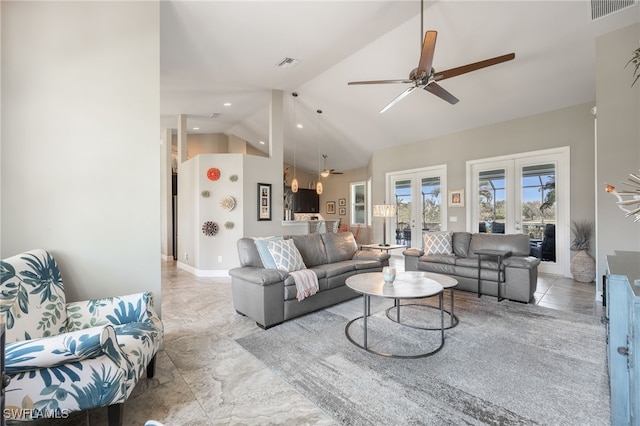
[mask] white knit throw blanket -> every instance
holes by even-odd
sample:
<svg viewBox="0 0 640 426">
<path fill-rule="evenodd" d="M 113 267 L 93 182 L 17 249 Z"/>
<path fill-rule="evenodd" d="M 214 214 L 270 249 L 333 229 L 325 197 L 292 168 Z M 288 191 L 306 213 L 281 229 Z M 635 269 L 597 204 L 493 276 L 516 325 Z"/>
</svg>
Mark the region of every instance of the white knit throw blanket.
<svg viewBox="0 0 640 426">
<path fill-rule="evenodd" d="M 297 300 L 300 301 L 304 300 L 305 298 L 313 295 L 317 293 L 319 289 L 319 285 L 318 280 L 316 275 L 313 271 L 306 269 L 302 270 L 288 272 L 293 278 L 296 286 L 297 292 Z"/>
</svg>

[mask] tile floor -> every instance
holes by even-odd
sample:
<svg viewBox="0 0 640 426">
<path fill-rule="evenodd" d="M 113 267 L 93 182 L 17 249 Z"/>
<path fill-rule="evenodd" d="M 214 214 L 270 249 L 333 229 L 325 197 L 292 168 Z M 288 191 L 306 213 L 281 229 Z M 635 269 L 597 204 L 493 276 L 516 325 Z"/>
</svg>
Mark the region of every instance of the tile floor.
<svg viewBox="0 0 640 426">
<path fill-rule="evenodd" d="M 149 419 L 161 420 L 166 426 L 243 425 L 263 425 L 276 424 L 299 425 L 332 425 L 336 423 L 317 407 L 272 373 L 255 358 L 243 349 L 233 340 L 257 329 L 254 322 L 235 313 L 232 304 L 229 278 L 198 278 L 176 267 L 174 262 L 162 262 L 162 316 L 165 327 L 164 347 L 158 354 L 155 379 L 141 381 L 125 405 L 125 426 L 142 426 Z M 602 316 L 602 304 L 595 301 L 595 286 L 552 275 L 540 275 L 534 302 L 540 306 L 598 316 Z M 64 421 L 41 424 L 72 425 L 107 425 L 106 407 L 72 415 Z M 402 256 L 393 256 L 391 264 L 403 270 Z"/>
</svg>

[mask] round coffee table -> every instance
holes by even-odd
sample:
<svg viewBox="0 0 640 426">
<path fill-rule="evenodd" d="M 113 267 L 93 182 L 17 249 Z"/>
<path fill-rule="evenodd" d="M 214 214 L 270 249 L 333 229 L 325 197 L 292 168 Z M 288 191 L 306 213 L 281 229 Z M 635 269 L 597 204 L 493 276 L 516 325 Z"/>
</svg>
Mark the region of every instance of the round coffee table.
<svg viewBox="0 0 640 426">
<path fill-rule="evenodd" d="M 444 331 L 443 286 L 435 280 L 420 273 L 408 272 L 398 272 L 394 283 L 385 283 L 380 272 L 354 275 L 346 279 L 346 285 L 353 290 L 363 295 L 364 310 L 363 315 L 348 322 L 345 328 L 346 337 L 351 343 L 367 351 L 378 355 L 396 358 L 419 358 L 432 355 L 441 350 L 444 344 Z M 399 319 L 400 309 L 399 301 L 405 299 L 420 299 L 438 295 L 439 299 L 440 319 L 440 345 L 432 351 L 415 355 L 407 355 L 379 352 L 368 347 L 367 336 L 367 319 L 370 315 L 370 297 L 373 296 L 394 299 Z M 352 324 L 360 319 L 364 319 L 363 332 L 363 344 L 356 342 L 349 333 L 349 329 Z"/>
<path fill-rule="evenodd" d="M 414 271 L 410 274 L 422 275 L 421 276 L 432 279 L 442 285 L 445 290 L 449 289 L 450 295 L 450 311 L 443 309 L 450 317 L 450 325 L 444 328 L 449 329 L 456 327 L 460 321 L 455 314 L 454 295 L 454 288 L 458 285 L 458 281 L 454 278 L 443 274 L 423 271 Z M 394 306 L 387 309 L 387 317 L 396 322 L 400 322 L 399 314 L 399 306 L 400 302 L 396 299 Z M 439 307 L 417 303 L 403 304 L 402 306 L 414 306 L 439 309 L 437 308 Z M 403 323 L 403 325 L 414 328 L 428 330 L 437 330 L 437 328 L 429 327 L 425 327 Z M 398 309 L 396 319 L 393 318 L 391 312 L 396 306 Z"/>
</svg>

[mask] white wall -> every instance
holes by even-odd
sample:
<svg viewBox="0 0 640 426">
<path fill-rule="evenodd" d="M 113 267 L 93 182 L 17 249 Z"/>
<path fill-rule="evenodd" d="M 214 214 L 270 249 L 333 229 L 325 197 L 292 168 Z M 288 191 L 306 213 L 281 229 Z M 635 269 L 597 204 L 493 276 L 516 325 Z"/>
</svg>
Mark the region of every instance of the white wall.
<svg viewBox="0 0 640 426">
<path fill-rule="evenodd" d="M 242 237 L 245 196 L 243 189 L 243 154 L 201 154 L 186 161 L 179 166 L 178 197 L 179 213 L 178 266 L 200 276 L 226 276 L 226 271 L 238 265 L 236 245 L 237 240 Z M 218 224 L 219 232 L 214 236 L 207 236 L 202 233 L 202 226 L 207 220 Z M 221 208 L 220 201 L 227 196 L 232 196 L 236 201 L 235 207 L 230 213 Z M 207 178 L 207 171 L 211 168 L 218 168 L 222 174 L 215 182 Z M 224 226 L 226 222 L 233 222 L 233 228 L 227 230 Z M 238 177 L 237 181 L 230 181 L 232 174 Z M 208 197 L 202 195 L 202 191 L 208 191 Z"/>
<path fill-rule="evenodd" d="M 238 154 L 201 154 L 180 164 L 178 172 L 178 266 L 200 276 L 225 276 L 228 270 L 239 265 L 236 244 L 238 239 L 243 236 L 258 236 L 281 235 L 285 232 L 282 225 L 283 213 L 283 140 L 282 133 L 283 95 L 281 91 L 274 90 L 271 97 L 270 118 L 271 134 L 270 157 Z M 258 206 L 257 183 L 272 184 L 271 221 L 259 221 L 257 213 Z M 237 207 L 231 212 L 223 212 L 219 205 L 220 199 L 228 194 L 236 199 Z M 219 234 L 213 237 L 204 236 L 201 230 L 204 221 L 213 221 L 219 225 Z M 221 172 L 220 180 L 213 182 L 207 179 L 206 172 L 210 167 L 217 167 Z M 231 231 L 224 228 L 225 221 L 234 221 L 234 227 Z M 238 175 L 238 182 L 230 182 L 228 177 L 234 174 Z M 209 190 L 210 198 L 201 197 L 202 190 Z M 217 259 L 222 255 L 222 263 Z"/>
<path fill-rule="evenodd" d="M 595 191 L 597 195 L 597 226 L 596 233 L 597 243 L 598 289 L 601 290 L 601 276 L 606 273 L 606 256 L 613 254 L 615 250 L 640 250 L 640 223 L 634 223 L 632 218 L 625 218 L 623 213 L 616 205 L 616 198 L 604 191 L 606 182 L 620 189 L 625 187 L 620 182 L 628 180 L 629 173 L 638 173 L 640 166 L 640 80 L 631 88 L 633 69 L 629 65 L 625 70 L 624 66 L 630 58 L 640 39 L 640 24 L 636 24 L 600 37 L 596 40 L 597 58 L 596 92 L 597 108 L 597 175 Z"/>
<path fill-rule="evenodd" d="M 34 248 L 44 248 L 52 251 L 60 264 L 69 300 L 75 300 L 152 290 L 156 295 L 156 308 L 160 308 L 160 190 L 159 77 L 159 7 L 157 2 L 21 2 L 3 1 L 1 5 L 2 57 L 2 124 L 1 193 L 2 203 L 0 252 L 6 257 Z"/>
</svg>

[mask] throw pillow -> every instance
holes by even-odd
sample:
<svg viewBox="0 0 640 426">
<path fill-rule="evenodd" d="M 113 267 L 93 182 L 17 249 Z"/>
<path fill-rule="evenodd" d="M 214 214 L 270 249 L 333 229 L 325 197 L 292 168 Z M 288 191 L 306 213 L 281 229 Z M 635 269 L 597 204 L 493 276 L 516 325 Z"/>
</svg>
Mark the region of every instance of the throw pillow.
<svg viewBox="0 0 640 426">
<path fill-rule="evenodd" d="M 264 267 L 268 269 L 277 269 L 273 257 L 269 251 L 267 246 L 270 241 L 276 241 L 283 240 L 283 236 L 274 236 L 270 237 L 258 237 L 254 238 L 254 242 Z"/>
<path fill-rule="evenodd" d="M 424 249 L 425 255 L 436 254 L 452 254 L 452 233 L 447 231 L 443 231 L 441 232 L 428 232 L 424 233 Z"/>
<path fill-rule="evenodd" d="M 268 244 L 268 249 L 273 257 L 277 269 L 284 270 L 288 272 L 306 269 L 304 262 L 301 255 L 295 245 L 292 239 L 287 240 L 271 241 Z"/>
</svg>

